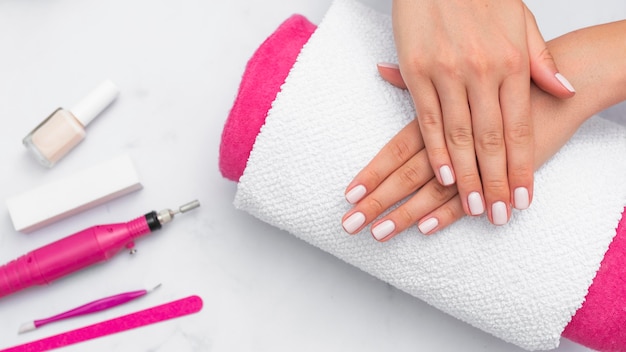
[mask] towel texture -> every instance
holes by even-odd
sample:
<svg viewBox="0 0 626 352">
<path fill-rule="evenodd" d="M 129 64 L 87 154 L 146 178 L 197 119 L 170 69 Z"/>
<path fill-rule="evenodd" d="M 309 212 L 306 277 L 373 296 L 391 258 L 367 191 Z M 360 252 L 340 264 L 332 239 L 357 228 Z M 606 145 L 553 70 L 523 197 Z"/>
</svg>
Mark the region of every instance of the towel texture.
<svg viewBox="0 0 626 352">
<path fill-rule="evenodd" d="M 598 120 L 588 123 L 568 146 L 537 174 L 537 198 L 531 210 L 515 214 L 508 228 L 493 228 L 483 219 L 467 219 L 435 237 L 425 238 L 410 230 L 390 243 L 378 244 L 369 236 L 351 237 L 341 232 L 340 217 L 348 208 L 342 196 L 343 188 L 351 178 L 392 135 L 408 121 L 413 114 L 407 94 L 391 88 L 378 79 L 374 63 L 394 60 L 389 19 L 349 1 L 338 1 L 332 8 L 317 32 L 303 51 L 267 119 L 267 123 L 259 137 L 238 190 L 236 204 L 257 216 L 300 237 L 474 325 L 528 349 L 542 349 L 555 347 L 561 332 L 582 301 L 612 235 L 624 202 L 624 190 L 606 186 L 609 192 L 595 187 L 595 167 L 604 174 L 623 175 L 625 167 L 613 164 L 610 158 L 624 153 L 624 130 Z M 559 184 L 559 177 L 570 174 L 574 176 Z M 578 182 L 588 184 L 587 188 L 577 186 Z M 611 145 L 611 150 L 602 147 L 603 143 Z M 580 163 L 587 165 L 586 170 L 581 170 Z M 547 197 L 553 201 L 538 202 Z M 617 209 L 613 214 L 606 209 Z M 603 180 L 604 185 L 614 184 Z"/>
<path fill-rule="evenodd" d="M 306 42 L 316 27 L 301 15 L 294 15 L 281 24 L 277 30 L 264 42 L 254 54 L 255 60 L 249 60 L 247 67 L 239 88 L 239 92 L 229 116 L 226 121 L 221 137 L 219 167 L 221 172 L 226 178 L 237 181 L 245 168 L 252 146 L 270 108 L 271 104 L 294 63 L 301 48 Z M 246 114 L 247 119 L 235 118 Z"/>
</svg>

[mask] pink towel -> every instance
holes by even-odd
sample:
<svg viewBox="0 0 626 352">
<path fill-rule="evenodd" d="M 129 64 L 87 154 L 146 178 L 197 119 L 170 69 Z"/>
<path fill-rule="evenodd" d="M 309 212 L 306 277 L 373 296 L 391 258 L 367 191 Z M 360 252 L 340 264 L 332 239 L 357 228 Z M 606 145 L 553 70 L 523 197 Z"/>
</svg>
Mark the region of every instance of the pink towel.
<svg viewBox="0 0 626 352">
<path fill-rule="evenodd" d="M 277 30 L 258 48 L 253 57 L 248 63 L 240 85 L 238 94 L 223 130 L 220 148 L 219 167 L 223 176 L 234 181 L 238 181 L 244 170 L 255 140 L 270 108 L 272 103 L 280 89 L 296 59 L 300 50 L 315 30 L 316 26 L 300 15 L 294 15 L 281 24 Z"/>
<path fill-rule="evenodd" d="M 244 170 L 256 137 L 274 100 L 297 57 L 301 48 L 317 27 L 299 14 L 288 19 L 262 44 L 249 61 L 241 83 L 238 95 L 224 127 L 220 148 L 219 165 L 223 176 L 234 181 L 238 181 Z M 616 235 L 604 258 L 582 306 L 577 312 L 565 329 L 562 336 L 593 349 L 601 351 L 626 351 L 626 209 L 618 226 Z"/>
</svg>

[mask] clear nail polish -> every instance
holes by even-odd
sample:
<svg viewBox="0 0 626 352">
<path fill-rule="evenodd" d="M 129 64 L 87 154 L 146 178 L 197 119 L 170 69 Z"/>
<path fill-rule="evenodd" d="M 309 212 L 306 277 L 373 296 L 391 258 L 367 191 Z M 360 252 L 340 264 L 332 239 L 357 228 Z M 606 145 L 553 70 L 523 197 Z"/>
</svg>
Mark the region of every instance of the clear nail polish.
<svg viewBox="0 0 626 352">
<path fill-rule="evenodd" d="M 58 108 L 23 139 L 23 143 L 32 153 L 40 163 L 48 167 L 52 167 L 81 141 L 86 137 L 85 127 L 112 102 L 118 96 L 118 89 L 111 81 L 107 80 L 102 83 L 81 101 L 71 109 Z"/>
</svg>

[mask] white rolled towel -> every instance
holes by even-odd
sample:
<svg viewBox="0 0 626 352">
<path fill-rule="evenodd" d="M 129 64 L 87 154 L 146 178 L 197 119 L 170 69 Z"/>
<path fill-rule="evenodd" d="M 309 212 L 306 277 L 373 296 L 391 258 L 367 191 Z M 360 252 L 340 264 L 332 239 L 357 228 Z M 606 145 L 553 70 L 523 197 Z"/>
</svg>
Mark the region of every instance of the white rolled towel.
<svg viewBox="0 0 626 352">
<path fill-rule="evenodd" d="M 379 77 L 375 63 L 396 61 L 390 18 L 374 11 L 353 0 L 337 0 L 301 52 L 275 101 L 257 138 L 237 190 L 235 205 L 259 218 L 300 238 L 472 325 L 528 350 L 545 350 L 557 347 L 563 330 L 582 303 L 610 243 L 626 201 L 626 161 L 626 128 L 599 118 L 591 118 L 561 151 L 535 174 L 535 198 L 531 209 L 513 213 L 510 224 L 500 227 L 491 226 L 485 218 L 466 218 L 428 238 L 412 228 L 383 244 L 366 235 L 348 236 L 341 227 L 341 216 L 351 208 L 342 195 L 345 187 L 357 173 L 397 131 L 414 117 L 409 93 L 392 87 Z"/>
</svg>

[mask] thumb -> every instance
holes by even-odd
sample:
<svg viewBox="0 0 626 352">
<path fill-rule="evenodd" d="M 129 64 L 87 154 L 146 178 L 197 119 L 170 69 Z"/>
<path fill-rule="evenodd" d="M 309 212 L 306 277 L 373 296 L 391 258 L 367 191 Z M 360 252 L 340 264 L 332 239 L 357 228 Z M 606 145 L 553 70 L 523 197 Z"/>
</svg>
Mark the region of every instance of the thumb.
<svg viewBox="0 0 626 352">
<path fill-rule="evenodd" d="M 571 98 L 575 93 L 575 89 L 567 79 L 559 72 L 555 62 L 538 28 L 534 15 L 525 7 L 528 46 L 530 62 L 530 71 L 531 77 L 537 86 L 548 93 L 560 98 Z"/>
<path fill-rule="evenodd" d="M 398 64 L 388 63 L 378 63 L 377 66 L 380 76 L 385 80 L 394 86 L 403 89 L 408 89 L 401 75 Z"/>
</svg>

